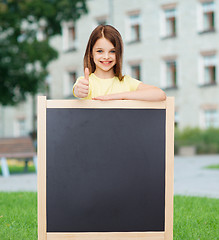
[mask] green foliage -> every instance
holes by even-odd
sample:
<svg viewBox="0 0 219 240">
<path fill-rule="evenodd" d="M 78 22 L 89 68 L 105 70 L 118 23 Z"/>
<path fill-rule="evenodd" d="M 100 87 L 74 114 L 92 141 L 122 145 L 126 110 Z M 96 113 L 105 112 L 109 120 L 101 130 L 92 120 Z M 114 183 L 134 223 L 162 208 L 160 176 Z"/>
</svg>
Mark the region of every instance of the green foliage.
<svg viewBox="0 0 219 240">
<path fill-rule="evenodd" d="M 5 0 L 0 2 L 0 104 L 5 105 L 14 105 L 25 99 L 28 93 L 35 95 L 39 90 L 43 91 L 45 88 L 45 79 L 47 75 L 47 65 L 53 60 L 58 57 L 58 53 L 49 44 L 49 39 L 53 36 L 61 33 L 61 23 L 64 21 L 76 21 L 82 14 L 87 13 L 86 0 L 23 0 L 19 1 L 15 0 Z M 44 38 L 40 40 L 37 34 L 39 30 L 43 31 Z"/>
<path fill-rule="evenodd" d="M 13 44 L 10 42 L 8 43 L 0 41 L 0 94 L 0 103 L 4 105 L 12 105 L 17 103 L 25 99 L 27 93 L 36 94 L 39 90 L 43 89 L 45 77 L 47 76 L 47 72 L 46 68 L 49 62 L 57 57 L 57 52 L 49 46 L 48 41 L 43 41 L 39 42 L 35 40 L 32 43 L 24 42 Z M 28 66 L 32 66 L 30 70 L 28 70 Z"/>
<path fill-rule="evenodd" d="M 176 128 L 175 131 L 175 153 L 177 153 L 180 146 L 195 146 L 198 154 L 219 153 L 219 128 L 210 128 L 206 129 L 192 128 L 188 127 L 184 129 L 180 131 L 180 130 Z"/>
</svg>

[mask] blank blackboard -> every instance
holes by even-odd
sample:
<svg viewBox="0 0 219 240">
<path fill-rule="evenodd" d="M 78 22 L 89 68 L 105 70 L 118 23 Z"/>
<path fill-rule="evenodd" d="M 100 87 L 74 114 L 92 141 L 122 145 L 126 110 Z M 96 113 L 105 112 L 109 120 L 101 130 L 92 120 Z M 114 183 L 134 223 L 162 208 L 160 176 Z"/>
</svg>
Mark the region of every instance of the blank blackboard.
<svg viewBox="0 0 219 240">
<path fill-rule="evenodd" d="M 165 110 L 145 109 L 54 109 L 47 109 L 47 226 L 47 232 L 103 232 L 148 231 L 164 231 L 165 186 Z"/>
<path fill-rule="evenodd" d="M 150 232 L 158 233 L 165 232 L 168 224 L 166 216 L 166 170 L 167 146 L 166 141 L 167 111 L 165 107 L 160 108 L 123 108 L 85 107 L 56 107 L 54 103 L 51 107 L 46 107 L 45 114 L 45 145 L 46 170 L 45 174 L 46 206 L 45 214 L 46 218 L 46 234 L 55 233 L 113 233 Z"/>
</svg>

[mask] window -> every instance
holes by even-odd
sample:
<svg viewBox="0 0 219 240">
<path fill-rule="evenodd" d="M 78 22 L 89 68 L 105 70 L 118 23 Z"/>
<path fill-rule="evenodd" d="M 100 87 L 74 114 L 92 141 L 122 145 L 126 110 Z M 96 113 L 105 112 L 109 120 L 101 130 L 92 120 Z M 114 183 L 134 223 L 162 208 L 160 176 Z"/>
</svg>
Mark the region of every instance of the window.
<svg viewBox="0 0 219 240">
<path fill-rule="evenodd" d="M 164 61 L 162 63 L 161 77 L 162 81 L 161 86 L 166 89 L 171 88 L 176 88 L 177 86 L 177 63 L 176 59 L 164 59 Z"/>
<path fill-rule="evenodd" d="M 129 15 L 126 24 L 126 38 L 127 42 L 131 43 L 135 42 L 139 42 L 141 39 L 141 17 L 139 13 L 137 12 L 135 13 L 129 13 Z"/>
<path fill-rule="evenodd" d="M 77 46 L 76 29 L 76 27 L 74 23 L 63 23 L 62 29 L 63 43 L 63 50 L 65 51 L 69 51 L 76 50 Z"/>
<path fill-rule="evenodd" d="M 166 26 L 166 36 L 168 37 L 172 37 L 176 36 L 176 10 L 174 9 L 168 9 L 170 10 L 165 10 Z"/>
<path fill-rule="evenodd" d="M 140 16 L 138 15 L 132 15 L 131 17 L 130 15 L 130 20 L 131 24 L 130 29 L 131 27 L 131 40 L 132 42 L 139 41 L 140 41 Z"/>
<path fill-rule="evenodd" d="M 72 90 L 73 86 L 77 79 L 77 72 L 75 71 L 69 71 L 68 73 L 67 71 L 64 77 L 64 96 L 68 98 L 70 95 L 72 98 L 72 93 L 73 95 Z"/>
<path fill-rule="evenodd" d="M 205 79 L 204 83 L 207 84 L 215 84 L 216 80 L 216 71 L 215 60 L 215 56 L 206 56 L 204 59 L 204 65 L 205 63 L 204 70 L 204 81 Z"/>
<path fill-rule="evenodd" d="M 203 1 L 205 2 L 201 2 L 198 9 L 198 29 L 201 33 L 210 32 L 215 30 L 215 5 L 214 1 Z"/>
<path fill-rule="evenodd" d="M 131 77 L 135 78 L 136 79 L 141 81 L 141 68 L 139 64 L 135 65 L 132 65 L 131 68 Z"/>
<path fill-rule="evenodd" d="M 142 76 L 141 69 L 141 64 L 142 60 L 140 59 L 134 59 L 136 60 L 131 60 L 127 62 L 128 64 L 127 75 L 128 73 L 131 77 L 141 81 L 142 79 L 140 78 L 142 78 L 141 74 Z"/>
<path fill-rule="evenodd" d="M 167 86 L 172 87 L 176 87 L 177 76 L 176 75 L 176 61 L 174 60 L 170 61 L 166 61 L 166 68 L 167 82 Z"/>
<path fill-rule="evenodd" d="M 74 70 L 73 72 L 69 72 L 69 81 L 71 88 L 76 81 L 77 79 L 77 74 Z"/>
<path fill-rule="evenodd" d="M 219 127 L 219 113 L 218 109 L 208 109 L 204 110 L 204 128 L 215 127 L 215 128 Z"/>
<path fill-rule="evenodd" d="M 208 85 L 212 85 L 216 84 L 216 63 L 217 61 L 216 56 L 215 54 L 205 55 L 205 53 L 202 54 L 204 54 L 201 58 L 201 72 L 200 81 L 200 85 L 204 86 Z"/>
<path fill-rule="evenodd" d="M 76 39 L 75 26 L 72 26 L 68 27 L 68 38 L 69 48 L 74 48 L 74 43 Z"/>
<path fill-rule="evenodd" d="M 177 32 L 176 25 L 176 10 L 175 5 L 165 5 L 162 10 L 161 13 L 161 37 L 165 38 L 169 38 L 177 36 L 176 35 L 176 30 Z"/>
<path fill-rule="evenodd" d="M 26 134 L 26 121 L 24 117 L 20 117 L 16 119 L 14 123 L 14 136 L 16 137 L 21 136 L 25 136 Z"/>
</svg>

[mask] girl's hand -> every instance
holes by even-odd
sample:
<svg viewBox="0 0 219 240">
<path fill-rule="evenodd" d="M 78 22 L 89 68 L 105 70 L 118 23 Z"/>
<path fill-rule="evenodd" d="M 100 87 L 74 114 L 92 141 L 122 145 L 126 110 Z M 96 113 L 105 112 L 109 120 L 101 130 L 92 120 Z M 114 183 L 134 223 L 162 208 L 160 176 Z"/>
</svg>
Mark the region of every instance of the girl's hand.
<svg viewBox="0 0 219 240">
<path fill-rule="evenodd" d="M 119 94 L 111 94 L 103 96 L 99 96 L 99 97 L 92 98 L 92 100 L 99 100 L 103 101 L 114 100 L 122 100 L 123 98 L 121 93 L 117 93 Z"/>
<path fill-rule="evenodd" d="M 136 91 L 124 92 L 113 94 L 108 95 L 104 96 L 100 96 L 92 99 L 95 100 L 99 100 L 103 101 L 114 100 L 136 100 L 155 101 L 165 101 L 166 99 L 166 94 L 160 89 L 156 87 L 147 85 L 142 83 L 140 83 L 138 88 Z"/>
<path fill-rule="evenodd" d="M 87 68 L 85 68 L 84 73 L 84 78 L 80 79 L 79 80 L 77 84 L 75 85 L 74 90 L 74 94 L 79 98 L 84 98 L 88 96 L 89 90 L 89 69 Z"/>
</svg>

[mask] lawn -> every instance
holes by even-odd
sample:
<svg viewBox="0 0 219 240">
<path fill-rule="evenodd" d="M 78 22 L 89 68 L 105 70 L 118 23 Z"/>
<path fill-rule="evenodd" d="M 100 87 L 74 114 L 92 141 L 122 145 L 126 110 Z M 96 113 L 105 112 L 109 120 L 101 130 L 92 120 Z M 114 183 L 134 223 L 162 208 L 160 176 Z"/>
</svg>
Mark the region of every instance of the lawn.
<svg viewBox="0 0 219 240">
<path fill-rule="evenodd" d="M 219 240 L 219 199 L 214 199 L 195 197 L 191 197 L 175 196 L 174 199 L 174 240 Z"/>
<path fill-rule="evenodd" d="M 23 193 L 0 193 L 0 240 L 33 240 L 37 239 L 37 193 L 25 192 Z"/>
<path fill-rule="evenodd" d="M 174 196 L 174 240 L 219 240 L 219 199 L 214 199 L 194 197 Z M 0 240 L 37 240 L 37 193 L 24 193 L 0 193 Z"/>
<path fill-rule="evenodd" d="M 210 165 L 204 168 L 209 169 L 219 169 L 219 164 L 214 164 L 216 165 Z"/>
</svg>

